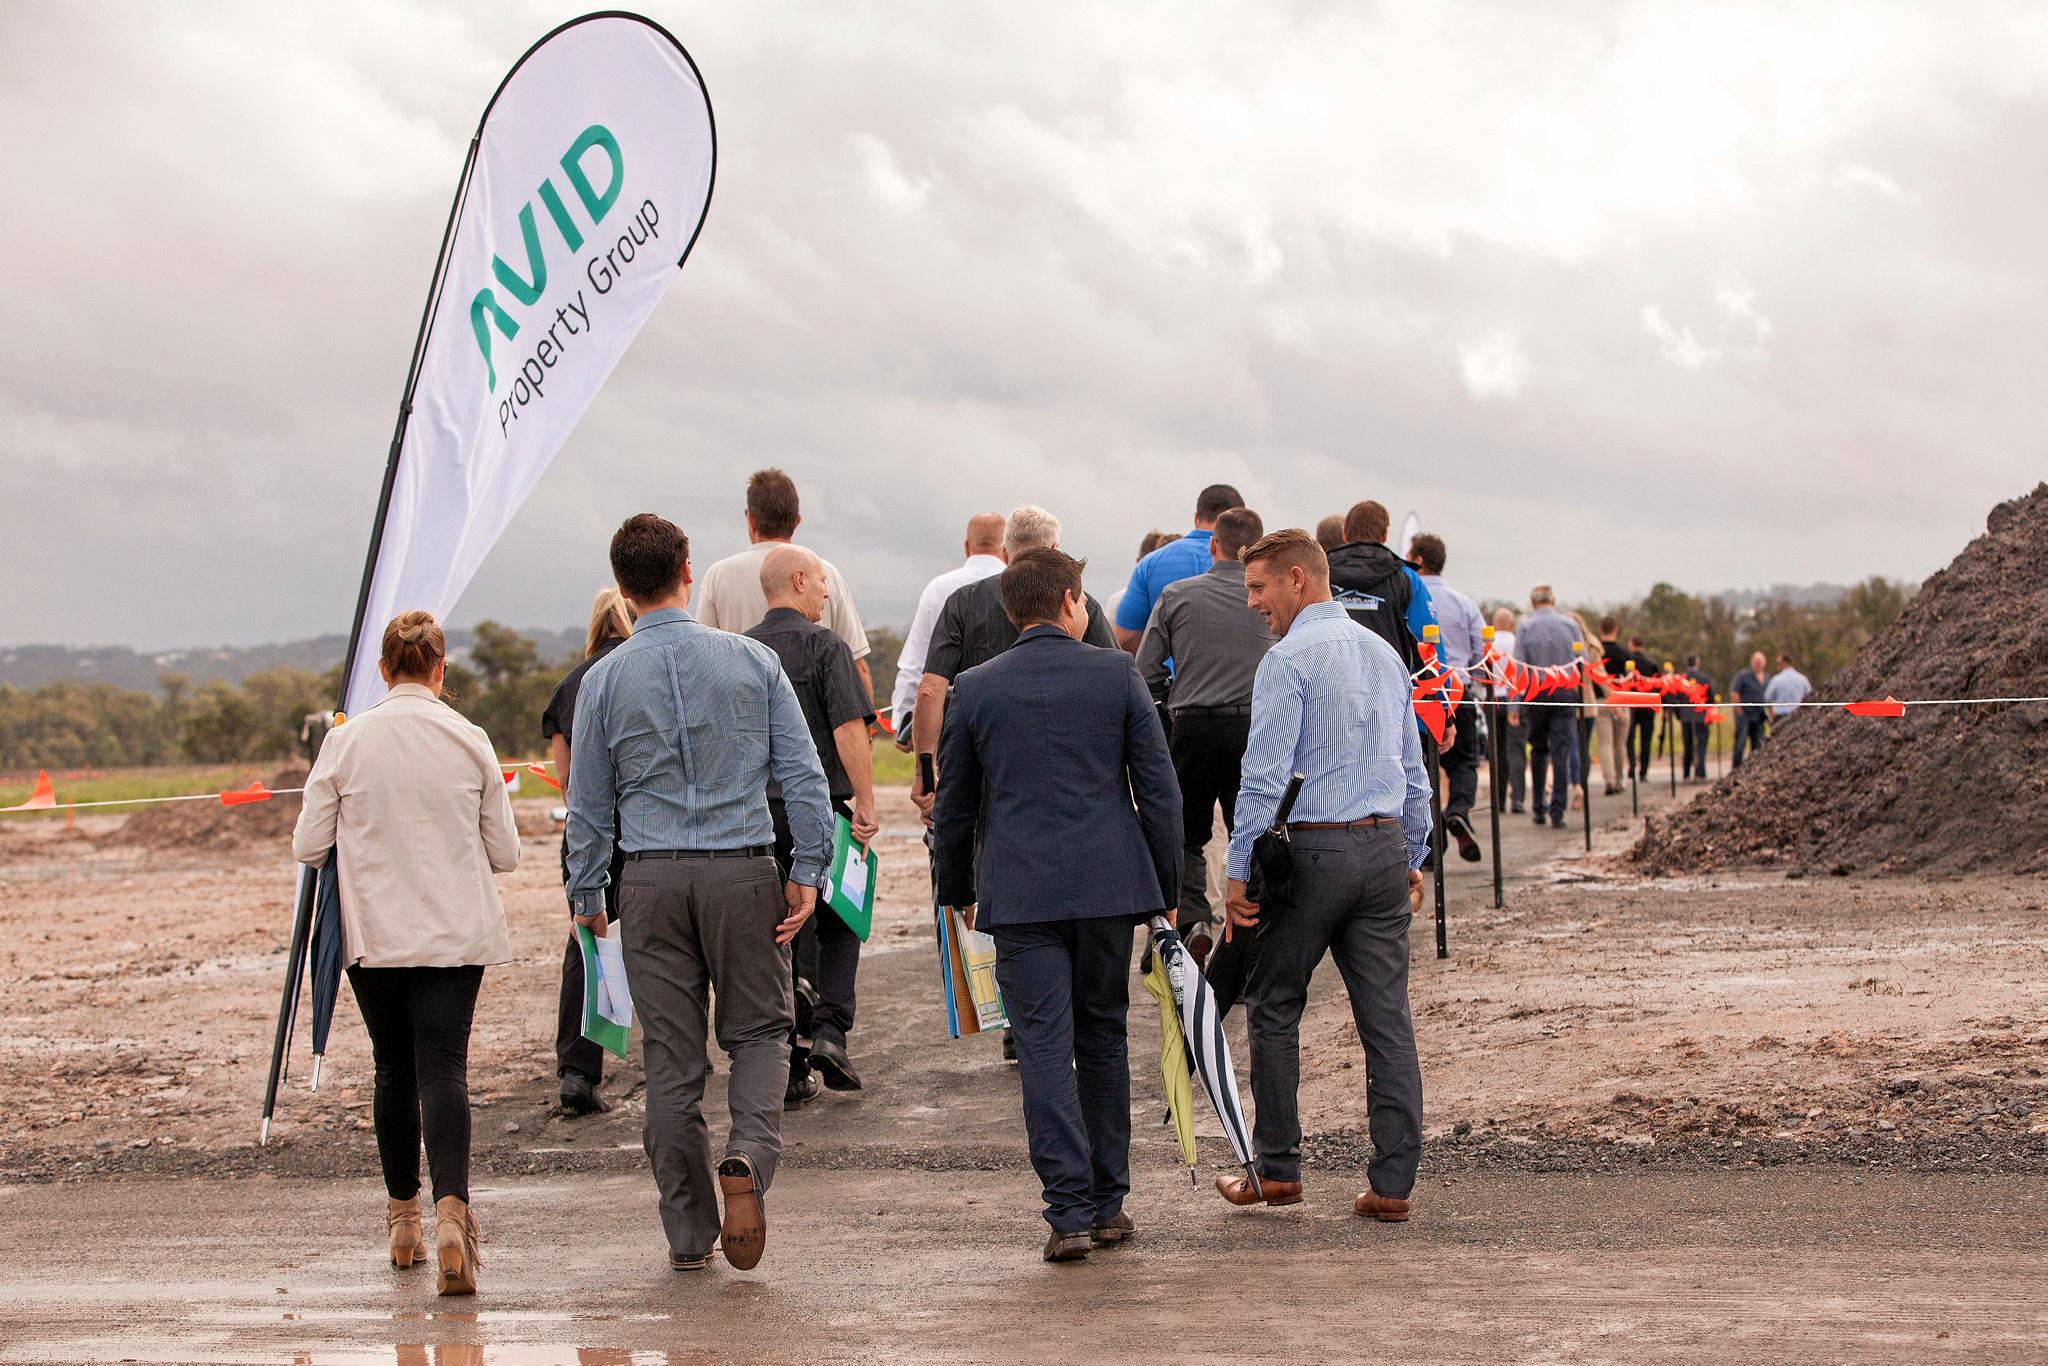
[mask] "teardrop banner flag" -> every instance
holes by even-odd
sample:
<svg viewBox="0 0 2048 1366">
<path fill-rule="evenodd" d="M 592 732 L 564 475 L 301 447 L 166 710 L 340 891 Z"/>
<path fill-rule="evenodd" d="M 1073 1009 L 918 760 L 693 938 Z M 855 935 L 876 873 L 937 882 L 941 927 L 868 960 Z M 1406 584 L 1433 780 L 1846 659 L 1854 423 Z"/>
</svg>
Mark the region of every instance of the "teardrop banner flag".
<svg viewBox="0 0 2048 1366">
<path fill-rule="evenodd" d="M 517 61 L 486 106 L 462 167 L 426 301 L 388 455 L 343 669 L 337 712 L 357 715 L 385 696 L 375 648 L 361 648 L 397 613 L 424 608 L 444 620 L 685 262 L 702 227 L 715 180 L 716 140 L 711 105 L 696 64 L 670 32 L 637 14 L 604 11 L 552 30 Z M 346 955 L 313 950 L 314 879 L 302 873 L 262 1114 L 262 1136 L 267 1141 L 307 960 L 337 964 Z M 338 989 L 339 968 L 314 974 L 315 1017 Z"/>
<path fill-rule="evenodd" d="M 423 609 L 445 617 L 669 286 L 697 238 L 712 194 L 716 158 L 714 121 L 705 88 L 691 57 L 665 29 L 637 15 L 606 12 L 572 21 L 544 37 L 514 66 L 485 110 L 464 169 L 390 461 L 358 617 L 358 632 L 375 631 L 400 611 Z M 356 649 L 339 710 L 358 713 L 384 695 L 374 652 Z"/>
</svg>

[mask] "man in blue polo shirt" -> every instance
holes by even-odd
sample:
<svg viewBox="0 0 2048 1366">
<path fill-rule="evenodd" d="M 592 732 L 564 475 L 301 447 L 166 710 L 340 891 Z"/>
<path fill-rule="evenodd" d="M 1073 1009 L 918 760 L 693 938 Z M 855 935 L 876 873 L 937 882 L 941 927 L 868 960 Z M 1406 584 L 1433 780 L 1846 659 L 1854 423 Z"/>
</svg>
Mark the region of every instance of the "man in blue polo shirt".
<svg viewBox="0 0 2048 1366">
<path fill-rule="evenodd" d="M 1161 590 L 1173 582 L 1207 573 L 1213 560 L 1210 543 L 1217 516 L 1244 503 L 1236 488 L 1221 483 L 1203 489 L 1196 502 L 1193 531 L 1146 554 L 1134 568 L 1127 587 L 1117 605 L 1113 625 L 1116 643 L 1127 652 L 1136 654 Z"/>
</svg>

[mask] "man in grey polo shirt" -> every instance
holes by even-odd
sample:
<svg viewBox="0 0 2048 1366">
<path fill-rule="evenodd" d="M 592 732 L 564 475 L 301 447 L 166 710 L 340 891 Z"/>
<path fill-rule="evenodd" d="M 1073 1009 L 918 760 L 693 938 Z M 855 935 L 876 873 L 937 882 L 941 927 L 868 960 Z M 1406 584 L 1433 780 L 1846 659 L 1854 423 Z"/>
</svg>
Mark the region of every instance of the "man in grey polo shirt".
<svg viewBox="0 0 2048 1366">
<path fill-rule="evenodd" d="M 1552 828 L 1562 828 L 1568 804 L 1579 732 L 1577 704 L 1581 691 L 1578 687 L 1554 692 L 1519 710 L 1524 712 L 1531 745 L 1530 777 L 1531 807 L 1540 826 L 1546 818 L 1546 767 L 1550 776 L 1547 817 Z M 1573 646 L 1584 647 L 1582 634 L 1572 620 L 1556 612 L 1554 590 L 1546 584 L 1531 589 L 1531 613 L 1523 619 L 1515 640 L 1514 657 L 1521 662 L 1544 667 L 1574 664 L 1583 657 Z M 1510 720 L 1515 719 L 1518 709 L 1510 709 Z"/>
<path fill-rule="evenodd" d="M 576 921 L 603 935 L 615 812 L 624 862 L 617 922 L 645 1053 L 646 1113 L 643 1141 L 658 1186 L 672 1267 L 702 1270 L 716 1239 L 730 1265 L 743 1271 L 757 1264 L 766 1245 L 764 1196 L 775 1172 L 793 1018 L 789 945 L 810 915 L 830 858 L 832 829 L 825 777 L 797 697 L 775 652 L 756 640 L 700 625 L 687 612 L 691 586 L 687 537 L 663 518 L 643 513 L 626 521 L 612 540 L 609 557 L 621 591 L 638 613 L 632 636 L 593 667 L 583 682 L 573 723 L 577 744 L 568 797 L 569 902 Z M 700 1109 L 707 1072 L 707 998 L 718 997 L 716 1036 L 729 1058 L 730 1133 L 714 1180 L 709 1133 Z M 771 776 L 780 786 L 794 845 L 789 882 L 784 885 L 772 854 L 775 835 L 766 796 Z"/>
<path fill-rule="evenodd" d="M 1162 590 L 1138 649 L 1139 669 L 1154 697 L 1165 691 L 1172 722 L 1168 745 L 1182 795 L 1184 850 L 1177 925 L 1199 961 L 1207 961 L 1214 944 L 1215 916 L 1209 901 L 1206 851 L 1218 807 L 1227 832 L 1233 829 L 1242 760 L 1249 734 L 1253 687 L 1259 664 L 1274 641 L 1262 617 L 1248 607 L 1241 550 L 1265 534 L 1258 513 L 1237 507 L 1217 515 L 1210 541 L 1211 564 L 1205 573 L 1171 583 Z M 1208 967 L 1221 1013 L 1226 1012 L 1241 990 L 1248 936 L 1225 947 Z"/>
</svg>

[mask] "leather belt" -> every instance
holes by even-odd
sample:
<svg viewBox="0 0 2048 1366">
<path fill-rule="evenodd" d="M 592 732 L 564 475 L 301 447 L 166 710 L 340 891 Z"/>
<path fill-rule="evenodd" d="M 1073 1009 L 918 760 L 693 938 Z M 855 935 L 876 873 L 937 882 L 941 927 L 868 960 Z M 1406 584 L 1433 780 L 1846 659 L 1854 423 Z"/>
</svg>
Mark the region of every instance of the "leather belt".
<svg viewBox="0 0 2048 1366">
<path fill-rule="evenodd" d="M 688 860 L 693 859 L 741 859 L 767 857 L 772 856 L 772 847 L 764 844 L 735 849 L 707 850 L 650 850 L 625 852 L 624 857 L 627 861 L 666 859 Z"/>
<path fill-rule="evenodd" d="M 1199 706 L 1191 705 L 1178 708 L 1169 708 L 1173 715 L 1178 716 L 1184 715 L 1225 718 L 1249 718 L 1253 709 L 1249 705 L 1235 706 Z"/>
<path fill-rule="evenodd" d="M 1375 815 L 1348 822 L 1295 822 L 1288 825 L 1289 830 L 1340 830 L 1372 827 L 1397 824 L 1397 817 Z"/>
</svg>

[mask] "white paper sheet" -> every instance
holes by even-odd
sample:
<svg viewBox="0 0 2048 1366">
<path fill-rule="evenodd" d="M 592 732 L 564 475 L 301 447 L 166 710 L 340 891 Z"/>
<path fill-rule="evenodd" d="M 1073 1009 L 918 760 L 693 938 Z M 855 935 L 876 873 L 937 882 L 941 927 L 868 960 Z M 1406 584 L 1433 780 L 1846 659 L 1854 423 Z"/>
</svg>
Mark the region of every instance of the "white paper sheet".
<svg viewBox="0 0 2048 1366">
<path fill-rule="evenodd" d="M 869 871 L 869 855 L 857 845 L 849 847 L 839 886 L 840 899 L 852 906 L 859 907 L 865 902 Z"/>
<path fill-rule="evenodd" d="M 623 953 L 619 926 L 615 923 L 608 927 L 609 933 L 594 940 L 597 951 L 598 983 L 598 1013 L 622 1027 L 630 1027 L 632 1020 L 632 1003 L 623 961 Z"/>
</svg>

